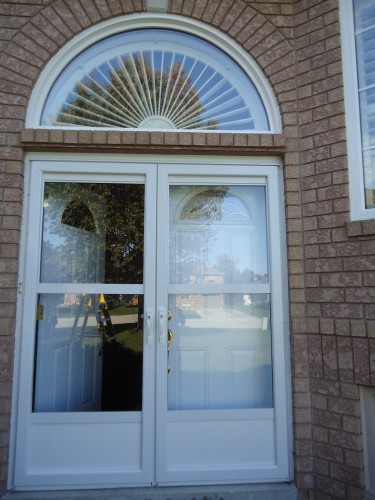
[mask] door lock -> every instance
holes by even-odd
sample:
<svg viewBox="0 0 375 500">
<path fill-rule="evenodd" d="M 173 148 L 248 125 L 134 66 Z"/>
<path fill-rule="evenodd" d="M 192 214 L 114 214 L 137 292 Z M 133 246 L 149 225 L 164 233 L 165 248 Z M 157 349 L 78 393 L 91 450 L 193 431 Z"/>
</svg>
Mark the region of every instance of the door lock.
<svg viewBox="0 0 375 500">
<path fill-rule="evenodd" d="M 168 344 L 171 344 L 173 340 L 173 334 L 171 330 L 169 328 L 168 331 Z"/>
</svg>

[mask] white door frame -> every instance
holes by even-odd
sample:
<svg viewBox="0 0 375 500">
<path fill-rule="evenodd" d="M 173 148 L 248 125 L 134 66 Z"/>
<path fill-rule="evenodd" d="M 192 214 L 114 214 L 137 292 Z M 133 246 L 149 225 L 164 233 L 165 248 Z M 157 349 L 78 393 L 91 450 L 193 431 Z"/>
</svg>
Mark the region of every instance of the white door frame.
<svg viewBox="0 0 375 500">
<path fill-rule="evenodd" d="M 285 390 L 287 385 L 284 354 L 286 349 L 282 326 L 284 314 L 284 297 L 281 292 L 283 279 L 282 252 L 280 241 L 282 230 L 282 222 L 277 198 L 279 191 L 279 167 L 275 165 L 254 165 L 252 161 L 236 164 L 224 158 L 220 163 L 202 164 L 197 160 L 186 168 L 186 164 L 178 162 L 159 165 L 158 182 L 158 236 L 162 241 L 168 241 L 168 179 L 177 184 L 204 184 L 219 185 L 247 183 L 251 185 L 264 185 L 266 189 L 267 222 L 268 226 L 267 241 L 269 252 L 269 269 L 270 281 L 269 285 L 255 285 L 253 292 L 271 293 L 272 307 L 271 317 L 274 409 L 231 410 L 167 411 L 167 373 L 165 328 L 157 333 L 162 337 L 157 340 L 157 360 L 158 378 L 157 399 L 156 466 L 158 482 L 162 484 L 198 484 L 287 480 L 289 476 L 287 453 L 288 443 L 287 400 Z M 269 454 L 264 453 L 263 458 L 265 462 L 261 465 L 255 465 L 255 459 L 250 452 L 241 465 L 231 464 L 230 460 L 224 465 L 208 465 L 202 457 L 207 456 L 207 460 L 214 459 L 218 450 L 209 450 L 209 441 L 204 438 L 214 428 L 227 442 L 222 449 L 230 449 L 230 439 L 237 438 L 240 445 L 254 446 L 258 453 L 262 448 L 272 450 Z M 157 277 L 157 304 L 165 311 L 169 285 L 166 272 Z M 185 467 L 171 463 L 170 456 L 189 462 L 194 455 L 199 456 L 200 463 L 195 466 L 191 464 Z M 168 269 L 168 252 L 158 252 L 157 270 Z M 243 431 L 243 442 L 239 435 L 228 433 L 234 425 Z M 191 437 L 184 431 L 184 424 L 190 420 Z M 269 436 L 269 442 L 256 441 L 261 434 Z M 197 449 L 190 452 L 187 442 L 195 442 Z M 185 454 L 178 451 L 185 447 Z M 195 432 L 200 436 L 195 440 Z M 233 426 L 229 423 L 233 417 Z"/>
<path fill-rule="evenodd" d="M 278 463 L 282 463 L 282 474 L 273 479 L 265 476 L 263 481 L 287 480 L 292 478 L 290 373 L 288 325 L 287 284 L 286 266 L 281 264 L 286 262 L 284 234 L 284 216 L 281 162 L 279 158 L 205 157 L 177 157 L 130 155 L 103 155 L 103 161 L 98 161 L 98 156 L 91 154 L 32 153 L 28 155 L 26 165 L 26 194 L 23 220 L 37 220 L 34 206 L 29 206 L 30 191 L 37 188 L 41 194 L 41 178 L 37 178 L 30 188 L 30 173 L 32 162 L 41 162 L 63 178 L 65 173 L 70 172 L 70 180 L 84 179 L 84 172 L 97 174 L 111 172 L 105 182 L 123 179 L 131 164 L 135 177 L 145 165 L 149 176 L 153 176 L 156 164 L 170 165 L 184 172 L 195 173 L 199 178 L 201 166 L 212 166 L 212 174 L 227 173 L 228 164 L 234 175 L 241 175 L 242 166 L 251 165 L 252 175 L 267 176 L 269 189 L 278 200 L 270 200 L 268 206 L 269 225 L 270 268 L 272 275 L 272 288 L 280 291 L 275 296 L 278 315 L 277 322 L 279 335 L 273 342 L 273 352 L 278 354 L 274 359 L 274 372 L 278 372 L 274 380 L 277 385 L 274 390 L 277 424 L 276 431 L 280 438 L 277 442 L 276 453 Z M 19 311 L 26 307 L 35 310 L 35 303 L 30 304 L 36 295 L 36 288 L 29 288 L 31 282 L 36 282 L 37 267 L 25 267 L 26 257 L 36 262 L 38 258 L 26 244 L 27 222 L 23 223 L 20 279 L 22 295 L 19 306 L 16 347 L 13 424 L 11 456 L 13 467 L 9 485 L 21 489 L 43 489 L 34 472 L 27 479 L 15 480 L 14 467 L 16 445 L 21 447 L 27 440 L 25 421 L 36 420 L 38 425 L 47 425 L 49 416 L 45 414 L 32 415 L 26 409 L 31 407 L 32 379 L 26 383 L 21 374 L 33 373 L 33 360 L 28 351 L 33 349 L 33 339 L 24 342 L 31 332 L 28 326 L 36 324 L 32 320 L 26 326 Z M 97 475 L 95 485 L 87 474 L 68 485 L 58 477 L 51 476 L 45 487 L 56 489 L 63 488 L 96 487 L 100 485 L 123 486 L 119 473 Z M 162 432 L 154 438 L 155 427 L 147 415 L 142 424 L 147 427 L 142 444 L 142 457 L 144 469 L 151 470 L 155 450 L 148 447 L 153 440 L 160 451 L 166 445 L 161 443 L 163 436 Z M 198 479 L 188 475 L 169 477 L 165 474 L 166 464 L 156 464 L 160 484 L 220 483 L 219 474 L 213 474 L 212 479 Z M 157 304 L 153 298 L 146 305 L 154 312 L 151 317 L 152 329 L 159 336 Z M 154 380 L 155 361 L 150 354 L 144 377 Z M 145 229 L 151 242 L 156 240 L 156 222 L 149 222 Z M 143 414 L 151 414 L 153 419 L 155 403 L 154 396 L 150 395 L 148 404 L 143 406 Z M 72 419 L 77 421 L 77 415 L 55 414 L 57 426 Z M 157 405 L 161 405 L 166 395 L 166 388 L 156 388 Z M 120 425 L 123 420 L 120 415 L 113 414 L 113 425 Z M 145 484 L 137 479 L 137 471 L 128 485 Z M 91 417 L 94 425 L 103 419 L 99 413 Z M 244 482 L 243 477 L 233 475 L 233 482 Z M 147 194 L 156 204 L 156 192 Z M 153 346 L 159 341 L 156 335 L 151 341 Z M 156 290 L 157 284 L 150 282 L 150 289 Z M 78 167 L 83 176 L 73 173 Z M 21 467 L 26 467 L 26 462 L 21 459 Z M 160 287 L 164 286 L 160 281 L 157 288 L 161 294 Z M 152 255 L 149 248 L 145 248 L 145 253 Z M 246 476 L 249 483 L 256 480 Z M 145 266 L 156 266 L 145 261 Z M 22 329 L 25 337 L 21 343 Z M 165 410 L 158 408 L 161 416 Z M 68 171 L 66 162 L 71 162 Z M 87 290 L 87 284 L 81 287 Z M 151 213 L 148 220 L 153 220 Z M 40 232 L 35 236 L 40 239 Z M 145 276 L 149 274 L 146 268 Z M 147 357 L 147 348 L 144 353 Z"/>
<path fill-rule="evenodd" d="M 77 174 L 77 162 L 33 157 L 28 163 L 31 202 L 25 222 L 25 230 L 31 229 L 28 239 L 32 244 L 28 245 L 24 255 L 26 262 L 24 277 L 24 319 L 19 331 L 22 336 L 19 361 L 18 430 L 16 438 L 16 465 L 14 473 L 14 486 L 19 489 L 38 488 L 72 488 L 106 486 L 121 486 L 125 482 L 130 485 L 141 485 L 152 482 L 154 465 L 153 454 L 148 445 L 154 442 L 154 360 L 153 338 L 147 334 L 144 344 L 143 359 L 147 370 L 144 375 L 144 404 L 141 412 L 136 412 L 37 413 L 32 413 L 34 349 L 36 314 L 36 298 L 39 293 L 144 294 L 150 291 L 145 300 L 145 308 L 154 311 L 155 261 L 152 243 L 155 239 L 155 193 L 151 190 L 148 194 L 151 198 L 151 203 L 145 207 L 145 231 L 149 236 L 144 245 L 152 245 L 144 250 L 151 256 L 145 266 L 152 268 L 143 274 L 150 280 L 142 285 L 68 284 L 39 283 L 39 273 L 42 233 L 43 184 L 48 181 L 115 182 L 145 183 L 146 187 L 156 184 L 156 165 L 151 163 L 144 164 L 128 162 L 124 173 L 123 161 L 116 164 L 91 158 L 79 164 L 79 173 Z M 72 439 L 81 444 L 75 453 L 71 455 L 69 443 Z M 51 443 L 60 449 L 55 457 L 47 457 Z M 94 457 L 99 456 L 102 450 L 104 459 L 99 467 Z M 154 317 L 144 323 L 148 329 L 152 330 Z M 131 450 L 125 457 L 124 446 L 121 442 L 126 442 Z M 129 429 L 124 433 L 124 423 Z M 59 432 L 63 438 L 58 439 Z"/>
</svg>

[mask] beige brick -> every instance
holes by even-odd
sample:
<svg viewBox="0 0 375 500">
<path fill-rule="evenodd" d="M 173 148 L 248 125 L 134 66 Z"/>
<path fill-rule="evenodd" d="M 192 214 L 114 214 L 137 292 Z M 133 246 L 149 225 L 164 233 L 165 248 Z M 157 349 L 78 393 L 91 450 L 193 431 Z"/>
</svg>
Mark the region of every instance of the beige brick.
<svg viewBox="0 0 375 500">
<path fill-rule="evenodd" d="M 136 144 L 142 145 L 146 145 L 150 144 L 150 132 L 144 131 L 137 131 L 135 135 L 136 140 Z"/>
<path fill-rule="evenodd" d="M 107 134 L 107 144 L 121 144 L 121 131 L 108 131 Z"/>
<path fill-rule="evenodd" d="M 169 12 L 194 18 L 217 27 L 248 50 L 272 86 L 282 115 L 283 134 L 235 134 L 215 133 L 102 131 L 22 130 L 25 111 L 30 94 L 42 67 L 73 36 L 103 19 L 144 10 L 146 4 L 140 0 L 82 0 L 78 3 L 71 0 L 36 1 L 34 2 L 5 2 L 2 8 L 7 9 L 2 42 L 8 51 L 2 62 L 0 85 L 0 103 L 2 107 L 0 170 L 0 226 L 1 230 L 0 265 L 3 281 L 0 338 L 13 339 L 21 214 L 23 191 L 23 152 L 18 146 L 20 132 L 23 144 L 60 149 L 65 143 L 72 151 L 76 145 L 85 151 L 89 148 L 131 150 L 134 146 L 146 154 L 149 144 L 163 152 L 165 148 L 189 150 L 190 145 L 204 154 L 204 148 L 236 154 L 256 153 L 271 156 L 283 149 L 287 230 L 290 308 L 290 326 L 292 341 L 294 404 L 294 423 L 296 484 L 300 487 L 300 497 L 309 489 L 321 500 L 333 498 L 358 498 L 362 479 L 359 475 L 362 465 L 360 458 L 358 383 L 375 384 L 375 300 L 374 221 L 350 222 L 346 146 L 338 8 L 336 0 L 248 2 L 242 1 L 170 0 Z M 0 470 L 8 458 L 10 399 L 10 367 L 12 343 L 8 342 L 6 368 L 1 368 L 0 411 L 0 433 Z M 6 484 L 3 474 L 0 478 L 1 489 Z"/>
</svg>

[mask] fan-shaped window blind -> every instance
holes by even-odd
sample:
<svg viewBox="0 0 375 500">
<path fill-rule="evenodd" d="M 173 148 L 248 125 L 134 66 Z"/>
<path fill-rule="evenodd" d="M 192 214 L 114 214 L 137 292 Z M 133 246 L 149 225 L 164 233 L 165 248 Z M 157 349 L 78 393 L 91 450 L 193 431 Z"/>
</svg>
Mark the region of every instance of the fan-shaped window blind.
<svg viewBox="0 0 375 500">
<path fill-rule="evenodd" d="M 73 59 L 55 81 L 44 106 L 41 122 L 41 126 L 74 127 L 112 127 L 128 129 L 256 131 L 269 131 L 269 125 L 265 108 L 256 88 L 244 70 L 224 52 L 213 45 L 193 35 L 166 29 L 139 29 L 114 35 L 97 42 Z"/>
</svg>

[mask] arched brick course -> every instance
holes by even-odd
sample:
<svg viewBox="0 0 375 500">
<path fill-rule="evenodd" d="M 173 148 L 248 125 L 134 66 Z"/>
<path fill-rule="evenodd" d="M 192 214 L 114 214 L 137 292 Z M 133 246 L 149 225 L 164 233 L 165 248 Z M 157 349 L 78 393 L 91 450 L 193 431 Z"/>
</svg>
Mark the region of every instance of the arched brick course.
<svg viewBox="0 0 375 500">
<path fill-rule="evenodd" d="M 13 36 L 0 58 L 0 78 L 5 82 L 9 82 L 8 93 L 13 84 L 24 85 L 23 93 L 29 96 L 42 69 L 54 54 L 68 41 L 83 30 L 109 18 L 127 14 L 145 11 L 141 1 L 111 1 L 107 3 L 102 0 L 84 0 L 80 3 L 72 0 L 56 0 L 51 2 L 28 20 Z M 262 14 L 242 1 L 227 2 L 226 0 L 219 0 L 207 2 L 183 2 L 171 0 L 168 12 L 190 17 L 211 25 L 230 36 L 250 54 L 268 77 L 272 86 L 283 80 L 283 71 L 294 65 L 293 48 L 291 41 Z M 14 86 L 14 95 L 19 95 L 19 88 Z"/>
</svg>

